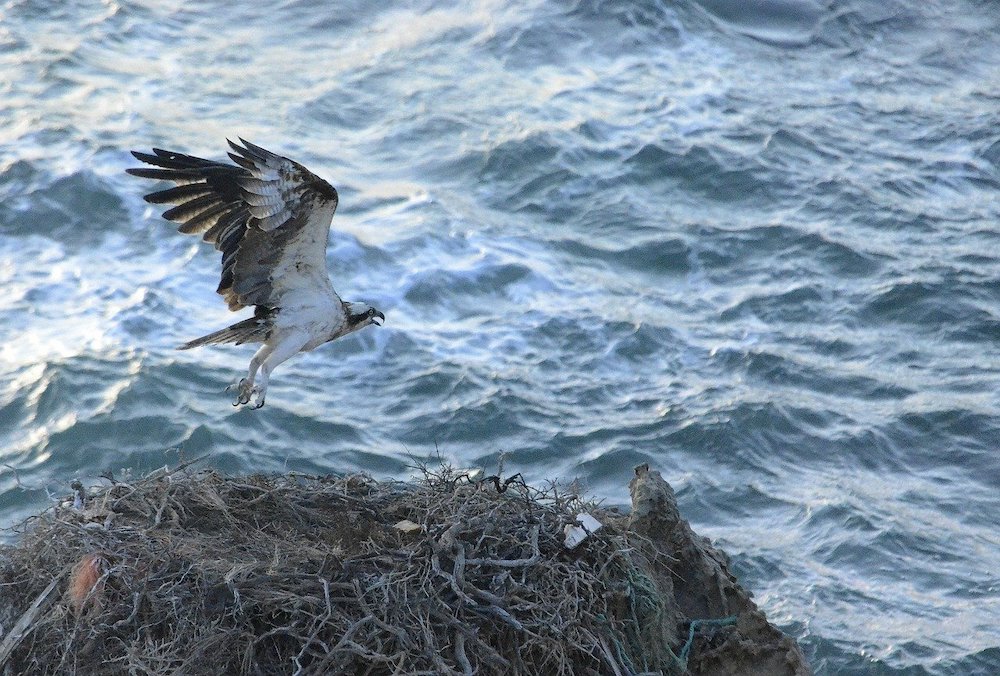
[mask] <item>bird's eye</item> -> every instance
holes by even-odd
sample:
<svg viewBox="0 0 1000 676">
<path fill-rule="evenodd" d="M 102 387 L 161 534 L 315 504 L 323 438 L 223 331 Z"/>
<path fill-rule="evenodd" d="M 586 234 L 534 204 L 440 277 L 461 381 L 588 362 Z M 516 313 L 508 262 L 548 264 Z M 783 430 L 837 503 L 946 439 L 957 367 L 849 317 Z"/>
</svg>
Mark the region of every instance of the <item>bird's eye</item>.
<svg viewBox="0 0 1000 676">
<path fill-rule="evenodd" d="M 369 317 L 374 317 L 375 315 L 375 310 L 374 308 L 370 308 L 367 314 L 368 314 Z"/>
</svg>

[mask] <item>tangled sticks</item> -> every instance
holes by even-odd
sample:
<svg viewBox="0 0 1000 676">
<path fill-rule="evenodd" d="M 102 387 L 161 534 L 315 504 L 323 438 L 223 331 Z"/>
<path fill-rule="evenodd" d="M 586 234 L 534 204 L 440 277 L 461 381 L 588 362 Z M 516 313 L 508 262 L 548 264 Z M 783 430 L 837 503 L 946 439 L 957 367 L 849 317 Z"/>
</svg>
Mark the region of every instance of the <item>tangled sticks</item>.
<svg viewBox="0 0 1000 676">
<path fill-rule="evenodd" d="M 690 633 L 674 596 L 675 558 L 628 524 L 628 517 L 587 504 L 553 486 L 536 490 L 517 478 L 477 481 L 445 469 L 410 483 L 378 482 L 366 477 L 257 476 L 234 478 L 182 469 L 86 492 L 25 524 L 17 545 L 0 550 L 0 664 L 14 673 L 162 674 L 273 673 L 322 674 L 680 674 L 686 667 L 674 656 Z M 581 510 L 597 514 L 604 526 L 572 551 L 564 546 L 563 532 Z M 716 638 L 700 635 L 687 643 L 694 663 L 703 664 Z"/>
<path fill-rule="evenodd" d="M 636 575 L 625 531 L 609 526 L 576 552 L 568 552 L 560 539 L 564 528 L 584 506 L 576 496 L 531 488 L 519 480 L 474 482 L 443 469 L 411 484 L 376 482 L 360 475 L 341 478 L 300 476 L 224 478 L 215 473 L 182 470 L 95 490 L 75 509 L 69 503 L 28 523 L 18 545 L 0 556 L 0 575 L 8 584 L 0 588 L 0 624 L 10 628 L 57 577 L 62 596 L 48 592 L 45 605 L 6 656 L 13 669 L 57 673 L 382 673 L 629 673 L 631 664 L 672 669 L 668 648 L 638 645 L 625 637 L 624 623 L 638 626 L 644 618 L 633 617 L 621 581 Z M 403 521 L 420 527 L 402 530 L 394 526 Z"/>
</svg>

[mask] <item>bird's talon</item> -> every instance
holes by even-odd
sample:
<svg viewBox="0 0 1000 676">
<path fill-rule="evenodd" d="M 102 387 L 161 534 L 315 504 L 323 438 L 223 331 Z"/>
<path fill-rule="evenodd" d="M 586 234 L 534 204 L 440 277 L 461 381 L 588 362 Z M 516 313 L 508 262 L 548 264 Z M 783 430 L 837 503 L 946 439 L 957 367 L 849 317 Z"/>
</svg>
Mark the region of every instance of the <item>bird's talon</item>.
<svg viewBox="0 0 1000 676">
<path fill-rule="evenodd" d="M 240 382 L 232 387 L 238 388 L 238 395 L 233 405 L 238 406 L 247 404 L 257 389 L 245 378 L 238 381 Z"/>
</svg>

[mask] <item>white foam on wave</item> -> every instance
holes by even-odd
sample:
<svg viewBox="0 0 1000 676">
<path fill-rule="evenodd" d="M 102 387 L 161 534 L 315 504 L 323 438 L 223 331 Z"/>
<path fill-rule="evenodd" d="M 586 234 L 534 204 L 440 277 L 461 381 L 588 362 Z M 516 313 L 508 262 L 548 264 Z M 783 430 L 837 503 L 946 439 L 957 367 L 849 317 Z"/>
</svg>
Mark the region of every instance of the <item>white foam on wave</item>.
<svg viewBox="0 0 1000 676">
<path fill-rule="evenodd" d="M 863 671 L 875 654 L 885 668 L 934 670 L 993 644 L 972 611 L 994 612 L 990 592 L 961 586 L 971 576 L 988 581 L 994 562 L 977 551 L 990 533 L 974 516 L 997 511 L 983 487 L 996 468 L 983 449 L 995 429 L 997 373 L 989 364 L 997 271 L 990 97 L 982 95 L 997 33 L 987 17 L 867 4 L 817 19 L 811 2 L 706 2 L 700 4 L 634 3 L 421 4 L 399 9 L 368 4 L 341 15 L 232 6 L 218 12 L 189 4 L 73 6 L 43 19 L 24 4 L 4 16 L 0 145 L 0 285 L 0 438 L 11 464 L 41 479 L 110 466 L 162 464 L 163 447 L 217 454 L 209 461 L 228 470 L 399 470 L 407 457 L 443 455 L 464 466 L 493 462 L 502 449 L 529 479 L 580 475 L 605 497 L 621 499 L 634 462 L 645 460 L 680 478 L 687 509 L 732 548 L 770 613 L 806 620 L 812 646 L 835 643 L 830 667 Z M 276 372 L 267 407 L 257 412 L 234 409 L 222 388 L 243 374 L 253 345 L 175 352 L 174 345 L 237 320 L 217 297 L 219 254 L 181 235 L 140 198 L 151 186 L 123 174 L 129 150 L 157 146 L 222 159 L 225 139 L 238 134 L 301 161 L 342 190 L 328 257 L 335 287 L 346 297 L 370 300 L 387 314 L 386 324 L 291 361 Z M 946 647 L 901 632 L 944 612 L 969 631 Z M 934 570 L 922 531 L 946 532 L 958 560 Z M 894 569 L 926 572 L 920 588 L 877 567 L 891 556 Z M 861 517 L 877 524 L 886 541 L 849 526 Z M 858 623 L 873 612 L 894 619 L 886 630 Z M 912 656 L 891 649 L 905 639 L 916 643 Z M 5 499 L 15 483 L 1 475 Z"/>
</svg>

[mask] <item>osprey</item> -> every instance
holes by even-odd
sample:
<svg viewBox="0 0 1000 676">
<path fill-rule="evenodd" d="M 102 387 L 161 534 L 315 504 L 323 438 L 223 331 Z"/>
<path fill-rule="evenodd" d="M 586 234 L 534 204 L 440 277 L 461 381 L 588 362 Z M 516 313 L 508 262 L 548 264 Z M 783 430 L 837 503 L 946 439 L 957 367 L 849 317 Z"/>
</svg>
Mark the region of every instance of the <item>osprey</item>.
<svg viewBox="0 0 1000 676">
<path fill-rule="evenodd" d="M 269 378 L 275 367 L 297 354 L 384 320 L 384 315 L 366 303 L 341 301 L 328 276 L 325 256 L 331 221 L 339 201 L 336 189 L 298 163 L 241 139 L 242 146 L 228 140 L 234 165 L 154 148 L 152 154 L 132 151 L 137 159 L 156 168 L 130 168 L 126 172 L 139 177 L 172 181 L 177 186 L 145 195 L 148 203 L 177 205 L 162 214 L 165 219 L 178 222 L 180 233 L 200 235 L 222 253 L 222 276 L 217 292 L 224 297 L 231 312 L 254 305 L 254 316 L 179 346 L 182 350 L 209 344 L 263 342 L 250 361 L 247 376 L 239 381 L 234 406 L 248 404 L 255 395 L 254 408 L 263 407 Z"/>
</svg>

